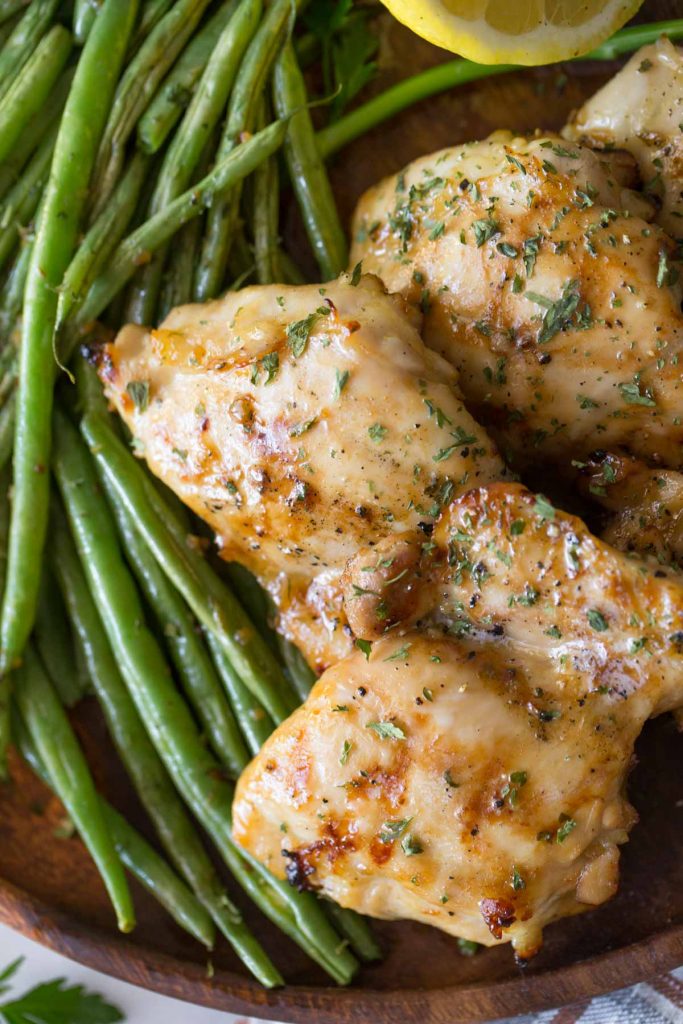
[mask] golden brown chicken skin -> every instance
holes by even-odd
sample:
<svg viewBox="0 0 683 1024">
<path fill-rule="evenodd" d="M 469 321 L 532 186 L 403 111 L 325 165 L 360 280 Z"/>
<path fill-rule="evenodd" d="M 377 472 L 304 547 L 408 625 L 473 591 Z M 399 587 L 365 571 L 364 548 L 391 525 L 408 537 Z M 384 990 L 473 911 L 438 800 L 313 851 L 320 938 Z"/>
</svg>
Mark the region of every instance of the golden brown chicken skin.
<svg viewBox="0 0 683 1024">
<path fill-rule="evenodd" d="M 637 818 L 623 791 L 635 740 L 647 717 L 683 704 L 683 587 L 678 577 L 618 553 L 589 534 L 584 524 L 519 487 L 496 485 L 464 494 L 443 514 L 429 543 L 414 535 L 413 586 L 423 592 L 402 625 L 378 631 L 376 613 L 381 596 L 352 609 L 366 578 L 392 557 L 392 537 L 357 558 L 347 574 L 347 599 L 362 648 L 323 674 L 305 705 L 277 730 L 240 779 L 233 811 L 235 838 L 278 875 L 298 885 L 318 889 L 344 905 L 378 917 L 413 919 L 487 945 L 510 940 L 520 957 L 534 955 L 547 923 L 601 903 L 615 894 L 618 878 L 618 848 Z M 407 536 L 396 550 L 404 558 Z"/>
<path fill-rule="evenodd" d="M 245 564 L 270 592 L 279 614 L 278 627 L 302 649 L 312 666 L 321 669 L 347 652 L 352 644 L 341 606 L 339 577 L 347 560 L 361 546 L 432 521 L 445 503 L 468 487 L 504 476 L 505 470 L 492 442 L 464 408 L 452 367 L 424 346 L 402 299 L 387 296 L 377 279 L 362 278 L 315 286 L 250 288 L 210 304 L 179 307 L 155 331 L 128 325 L 105 351 L 100 370 L 106 392 L 134 435 L 136 448 L 156 475 L 215 530 L 223 557 Z"/>
<path fill-rule="evenodd" d="M 683 238 L 683 78 L 683 51 L 664 37 L 654 44 L 641 48 L 613 78 L 578 111 L 563 132 L 566 137 L 599 147 L 622 147 L 632 153 L 638 163 L 643 187 L 649 196 L 657 201 L 656 221 L 674 238 Z"/>
<path fill-rule="evenodd" d="M 499 133 L 485 142 L 457 147 L 416 160 L 399 174 L 380 182 L 361 199 L 354 217 L 352 258 L 425 312 L 423 338 L 457 367 L 462 393 L 475 418 L 491 430 L 505 456 L 520 470 L 544 464 L 569 474 L 572 459 L 584 459 L 596 448 L 631 453 L 675 469 L 683 465 L 683 331 L 679 253 L 673 241 L 644 217 L 652 215 L 646 200 L 629 190 L 628 154 L 600 153 L 556 137 L 525 139 Z"/>
</svg>

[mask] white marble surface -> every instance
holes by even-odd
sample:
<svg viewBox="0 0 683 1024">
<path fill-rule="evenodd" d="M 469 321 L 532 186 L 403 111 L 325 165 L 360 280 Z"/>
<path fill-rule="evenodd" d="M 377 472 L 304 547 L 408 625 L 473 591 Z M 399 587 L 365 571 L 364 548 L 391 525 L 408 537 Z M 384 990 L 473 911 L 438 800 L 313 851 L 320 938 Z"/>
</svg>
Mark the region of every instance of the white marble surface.
<svg viewBox="0 0 683 1024">
<path fill-rule="evenodd" d="M 68 960 L 20 936 L 6 927 L 0 924 L 0 969 L 19 956 L 25 956 L 25 963 L 15 977 L 16 983 L 12 989 L 12 995 L 19 995 L 33 985 L 60 977 L 66 977 L 70 983 L 79 983 L 105 996 L 125 1014 L 127 1024 L 209 1024 L 247 1024 L 244 1017 L 190 1006 L 185 1003 L 155 994 L 113 979 Z"/>
</svg>

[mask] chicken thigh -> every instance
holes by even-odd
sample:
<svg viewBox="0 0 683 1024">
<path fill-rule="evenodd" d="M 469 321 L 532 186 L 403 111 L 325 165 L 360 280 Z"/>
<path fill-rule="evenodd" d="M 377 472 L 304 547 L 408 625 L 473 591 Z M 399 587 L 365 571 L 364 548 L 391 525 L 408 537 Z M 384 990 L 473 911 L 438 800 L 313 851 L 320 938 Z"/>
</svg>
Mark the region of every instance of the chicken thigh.
<svg viewBox="0 0 683 1024">
<path fill-rule="evenodd" d="M 622 147 L 630 152 L 637 160 L 644 188 L 649 196 L 656 198 L 660 206 L 655 219 L 673 238 L 683 237 L 683 52 L 664 37 L 656 43 L 642 48 L 628 62 L 623 69 L 581 108 L 563 132 L 566 137 L 600 147 Z"/>
<path fill-rule="evenodd" d="M 339 579 L 345 564 L 361 545 L 432 522 L 443 505 L 465 489 L 506 475 L 493 443 L 464 408 L 453 369 L 439 356 L 425 348 L 403 299 L 388 297 L 377 279 L 366 277 L 319 286 L 250 288 L 209 304 L 178 307 L 155 331 L 128 325 L 103 352 L 99 370 L 108 395 L 134 435 L 136 448 L 154 472 L 215 530 L 223 557 L 245 564 L 269 591 L 279 613 L 278 627 L 301 648 L 312 666 L 320 670 L 349 651 L 352 640 L 342 612 Z"/>
<path fill-rule="evenodd" d="M 360 201 L 354 217 L 352 258 L 425 312 L 423 339 L 455 365 L 468 408 L 491 432 L 517 470 L 545 464 L 569 475 L 572 459 L 584 459 L 596 448 L 627 452 L 675 468 L 683 467 L 683 322 L 680 311 L 682 292 L 676 244 L 647 218 L 653 213 L 647 199 L 626 187 L 634 184 L 635 159 L 625 152 L 598 152 L 553 136 L 526 139 L 498 133 L 485 142 L 456 147 L 417 160 L 399 174 L 370 189 Z"/>
<path fill-rule="evenodd" d="M 646 718 L 683 704 L 683 583 L 675 575 L 618 553 L 589 533 L 584 524 L 517 485 L 494 485 L 467 493 L 446 509 L 428 542 L 422 535 L 388 538 L 354 558 L 346 573 L 347 611 L 362 648 L 323 674 L 304 706 L 276 731 L 239 781 L 233 810 L 235 839 L 273 871 L 300 886 L 319 890 L 344 905 L 378 917 L 414 919 L 487 945 L 510 940 L 520 958 L 535 954 L 547 923 L 603 902 L 616 892 L 619 848 L 637 818 L 623 791 L 635 741 Z M 415 592 L 404 621 L 388 628 L 377 610 L 395 583 L 378 581 L 378 572 L 389 573 L 394 552 L 406 568 L 402 586 Z"/>
</svg>

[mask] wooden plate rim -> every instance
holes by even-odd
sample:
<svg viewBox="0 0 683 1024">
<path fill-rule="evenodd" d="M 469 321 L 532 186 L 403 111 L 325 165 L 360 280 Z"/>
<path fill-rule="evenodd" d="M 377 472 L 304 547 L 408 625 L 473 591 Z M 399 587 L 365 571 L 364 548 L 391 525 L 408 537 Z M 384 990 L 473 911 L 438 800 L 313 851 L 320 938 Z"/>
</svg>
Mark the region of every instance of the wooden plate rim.
<svg viewBox="0 0 683 1024">
<path fill-rule="evenodd" d="M 673 925 L 649 938 L 564 967 L 497 982 L 423 990 L 373 990 L 289 986 L 269 992 L 234 972 L 221 970 L 209 981 L 201 964 L 184 963 L 170 956 L 137 946 L 125 938 L 91 927 L 44 903 L 13 884 L 0 879 L 0 921 L 29 938 L 85 966 L 122 980 L 178 999 L 211 1008 L 299 1024 L 340 1024 L 348 1022 L 394 1023 L 399 1013 L 404 1024 L 462 1024 L 557 1007 L 584 1000 L 646 979 L 683 964 L 683 924 Z"/>
</svg>

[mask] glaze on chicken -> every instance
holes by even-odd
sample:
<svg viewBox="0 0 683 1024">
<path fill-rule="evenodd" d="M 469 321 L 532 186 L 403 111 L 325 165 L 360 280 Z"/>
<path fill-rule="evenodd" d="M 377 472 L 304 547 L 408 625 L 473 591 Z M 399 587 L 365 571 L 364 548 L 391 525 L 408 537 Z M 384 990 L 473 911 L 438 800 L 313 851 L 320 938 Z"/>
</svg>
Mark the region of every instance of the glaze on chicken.
<svg viewBox="0 0 683 1024">
<path fill-rule="evenodd" d="M 499 132 L 486 142 L 456 147 L 416 160 L 399 174 L 380 182 L 361 199 L 354 218 L 352 262 L 362 261 L 363 269 L 379 275 L 388 287 L 426 310 L 423 336 L 427 344 L 450 360 L 458 371 L 461 390 L 474 417 L 490 429 L 504 453 L 521 471 L 544 463 L 563 475 L 572 473 L 571 461 L 585 459 L 596 447 L 655 459 L 671 469 L 683 466 L 683 325 L 680 310 L 682 293 L 676 244 L 650 219 L 653 212 L 648 197 L 631 189 L 638 182 L 634 158 L 625 152 L 598 153 L 578 143 L 551 136 L 526 139 Z"/>
<path fill-rule="evenodd" d="M 321 669 L 347 653 L 353 643 L 340 606 L 339 577 L 346 563 L 359 547 L 424 523 L 426 530 L 449 499 L 474 485 L 501 478 L 506 472 L 492 442 L 464 408 L 452 367 L 422 344 L 413 317 L 401 299 L 389 297 L 375 278 L 299 287 L 273 286 L 246 289 L 210 304 L 179 307 L 154 331 L 129 324 L 103 354 L 100 371 L 108 395 L 134 435 L 136 448 L 154 473 L 215 530 L 223 557 L 244 563 L 269 590 L 279 614 L 278 627 L 302 649 L 312 666 Z"/>
<path fill-rule="evenodd" d="M 591 535 L 583 524 L 518 486 L 496 485 L 467 493 L 444 512 L 428 545 L 421 536 L 387 539 L 355 556 L 346 575 L 348 614 L 363 648 L 324 673 L 304 706 L 279 728 L 240 779 L 233 811 L 235 838 L 274 872 L 372 916 L 411 918 L 486 945 L 510 940 L 519 956 L 528 958 L 540 947 L 543 928 L 551 921 L 602 903 L 617 891 L 619 847 L 637 818 L 623 789 L 635 742 L 646 718 L 683 704 L 683 585 L 678 577 L 650 564 L 625 557 Z M 389 581 L 368 599 L 366 581 L 397 552 L 405 565 L 407 544 L 415 551 L 409 574 L 417 595 L 402 625 L 386 630 L 377 611 Z"/>
</svg>

